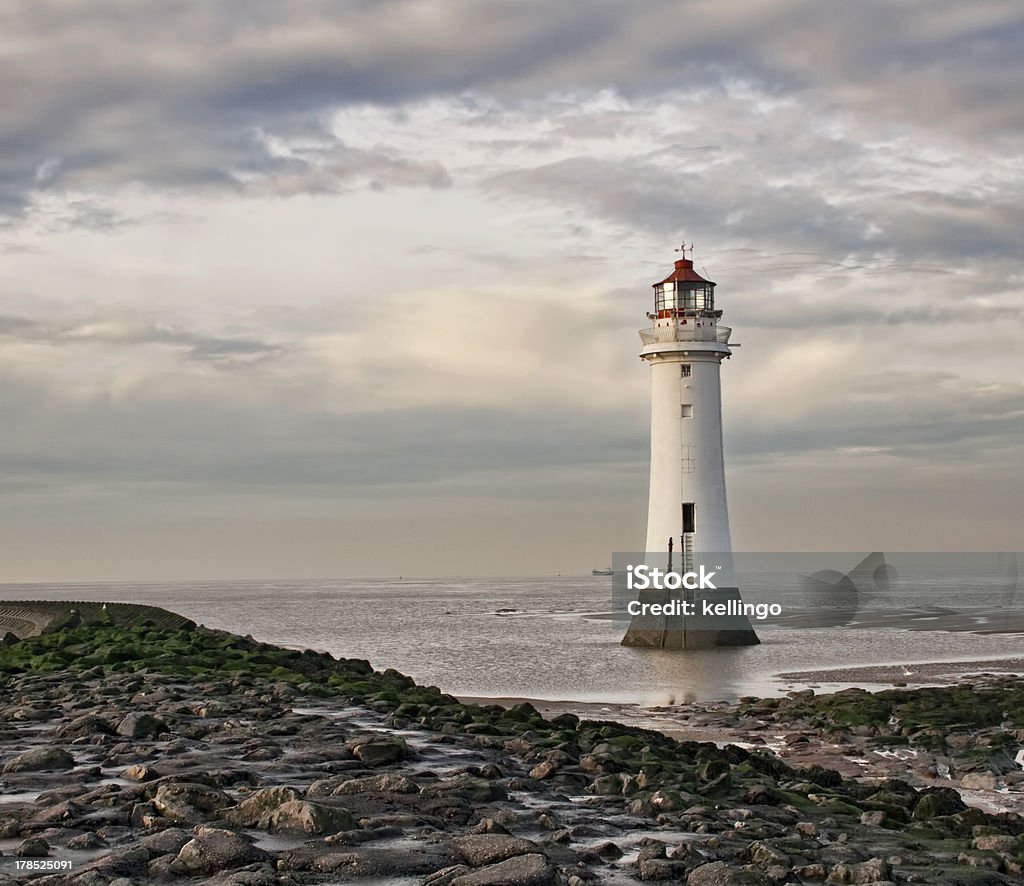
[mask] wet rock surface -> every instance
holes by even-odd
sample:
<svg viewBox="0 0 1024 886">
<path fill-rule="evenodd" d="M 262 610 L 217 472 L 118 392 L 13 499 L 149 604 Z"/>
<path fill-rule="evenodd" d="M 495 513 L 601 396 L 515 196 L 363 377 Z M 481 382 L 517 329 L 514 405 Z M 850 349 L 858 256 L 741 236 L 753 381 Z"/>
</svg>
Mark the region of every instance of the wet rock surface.
<svg viewBox="0 0 1024 886">
<path fill-rule="evenodd" d="M 674 739 L 660 732 L 566 713 L 544 719 L 530 704 L 470 706 L 393 671 L 375 673 L 366 663 L 283 649 L 192 626 L 171 629 L 144 623 L 132 626 L 85 624 L 9 644 L 0 651 L 0 882 L 31 882 L 47 886 L 127 886 L 146 883 L 301 884 L 354 882 L 467 886 L 655 882 L 702 884 L 1014 883 L 1022 880 L 1024 820 L 979 809 L 956 787 L 902 768 L 862 766 L 845 777 L 828 765 L 906 740 L 957 771 L 988 774 L 1005 787 L 1022 729 L 1003 715 L 1016 698 L 1017 683 L 985 688 L 974 725 L 963 708 L 960 732 L 911 719 L 942 708 L 943 699 L 912 694 L 752 699 L 718 710 L 689 708 L 688 716 L 735 734 L 738 744 Z M 847 752 L 833 757 L 820 750 L 830 741 Z M 69 862 L 70 871 L 42 865 Z"/>
</svg>

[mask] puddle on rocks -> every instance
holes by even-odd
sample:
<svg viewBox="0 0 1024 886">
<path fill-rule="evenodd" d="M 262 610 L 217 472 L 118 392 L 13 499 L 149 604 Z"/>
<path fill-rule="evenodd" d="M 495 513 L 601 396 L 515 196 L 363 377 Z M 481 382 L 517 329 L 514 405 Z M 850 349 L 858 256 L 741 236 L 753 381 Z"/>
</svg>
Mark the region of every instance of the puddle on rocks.
<svg viewBox="0 0 1024 886">
<path fill-rule="evenodd" d="M 1004 789 L 991 791 L 966 789 L 952 785 L 959 793 L 964 802 L 969 806 L 976 807 L 993 814 L 1008 812 L 1019 814 L 1024 814 L 1024 795 Z"/>
<path fill-rule="evenodd" d="M 110 846 L 93 849 L 71 850 L 52 844 L 50 854 L 46 857 L 51 860 L 71 862 L 72 872 L 77 868 L 120 848 Z M 0 840 L 0 851 L 6 856 L 12 856 L 25 837 L 11 840 Z M 42 876 L 44 872 L 38 872 L 34 876 Z M 63 873 L 60 871 L 51 871 L 48 873 Z"/>
<path fill-rule="evenodd" d="M 625 854 L 614 863 L 619 866 L 626 866 L 636 862 L 641 848 L 639 844 L 644 839 L 659 841 L 666 844 L 669 850 L 684 843 L 697 843 L 708 840 L 708 836 L 682 831 L 664 830 L 644 830 L 631 831 L 617 838 L 608 838 L 622 849 Z M 607 840 L 594 840 L 578 848 L 599 845 Z"/>
<path fill-rule="evenodd" d="M 358 878 L 347 877 L 341 880 L 328 880 L 320 881 L 320 886 L 351 886 L 351 884 L 372 884 L 372 886 L 422 886 L 424 875 L 412 876 L 382 877 L 371 875 Z"/>
<path fill-rule="evenodd" d="M 40 795 L 54 789 L 52 786 L 43 789 L 27 791 L 0 793 L 0 812 L 4 811 L 3 807 L 16 804 L 21 805 L 35 803 Z M 110 784 L 121 786 L 132 786 L 138 783 L 112 774 L 93 781 L 81 783 L 88 791 Z M 71 773 L 94 767 L 76 767 Z M 120 769 L 105 770 L 112 773 L 122 771 L 124 767 Z"/>
<path fill-rule="evenodd" d="M 243 832 L 252 838 L 255 846 L 268 851 L 282 851 L 294 849 L 300 847 L 310 840 L 310 838 L 275 834 L 253 830 L 247 830 Z"/>
<path fill-rule="evenodd" d="M 0 807 L 10 804 L 18 804 L 31 803 L 35 801 L 43 791 L 41 790 L 27 791 L 0 794 Z"/>
<path fill-rule="evenodd" d="M 411 762 L 419 769 L 441 774 L 464 766 L 490 763 L 491 759 L 485 752 L 438 741 L 439 734 L 420 730 L 406 729 L 398 730 L 388 726 L 380 719 L 372 719 L 362 712 L 357 715 L 349 711 L 340 711 L 330 708 L 306 708 L 293 708 L 294 713 L 322 717 L 334 720 L 344 720 L 356 729 L 401 737 L 417 755 Z"/>
</svg>

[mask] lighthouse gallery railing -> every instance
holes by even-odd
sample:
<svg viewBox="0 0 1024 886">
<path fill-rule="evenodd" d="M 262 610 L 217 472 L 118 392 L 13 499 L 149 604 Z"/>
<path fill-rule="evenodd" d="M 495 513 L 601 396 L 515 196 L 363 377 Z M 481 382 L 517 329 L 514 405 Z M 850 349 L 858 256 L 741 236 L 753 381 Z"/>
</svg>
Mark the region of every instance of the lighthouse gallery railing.
<svg viewBox="0 0 1024 886">
<path fill-rule="evenodd" d="M 638 332 L 644 345 L 653 344 L 658 342 L 675 341 L 686 341 L 701 340 L 695 338 L 693 328 L 686 329 L 671 327 L 649 327 Z M 716 330 L 715 339 L 718 343 L 728 344 L 733 328 L 719 325 Z"/>
</svg>

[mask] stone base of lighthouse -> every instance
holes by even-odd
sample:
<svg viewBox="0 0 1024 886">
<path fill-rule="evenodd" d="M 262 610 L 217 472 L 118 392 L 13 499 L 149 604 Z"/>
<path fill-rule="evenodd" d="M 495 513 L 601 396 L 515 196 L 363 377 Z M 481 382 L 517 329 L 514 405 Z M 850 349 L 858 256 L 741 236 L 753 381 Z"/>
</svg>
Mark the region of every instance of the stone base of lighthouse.
<svg viewBox="0 0 1024 886">
<path fill-rule="evenodd" d="M 633 617 L 621 642 L 623 646 L 677 650 L 695 650 L 722 647 L 757 645 L 760 641 L 746 615 L 742 614 L 742 602 L 738 588 L 723 588 L 713 591 L 702 591 L 695 599 L 692 594 L 685 599 L 693 603 L 694 614 L 663 616 L 639 615 Z M 665 603 L 678 596 L 679 592 L 656 591 L 638 595 L 641 603 Z M 726 610 L 736 610 L 735 614 L 715 615 L 702 614 L 704 600 L 713 605 L 724 604 Z"/>
</svg>

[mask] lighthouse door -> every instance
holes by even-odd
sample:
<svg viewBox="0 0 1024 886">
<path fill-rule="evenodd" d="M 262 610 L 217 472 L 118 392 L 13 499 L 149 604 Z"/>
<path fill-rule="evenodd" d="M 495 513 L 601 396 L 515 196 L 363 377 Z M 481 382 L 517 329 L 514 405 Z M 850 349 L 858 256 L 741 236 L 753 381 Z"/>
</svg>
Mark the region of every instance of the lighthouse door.
<svg viewBox="0 0 1024 886">
<path fill-rule="evenodd" d="M 691 502 L 684 502 L 682 505 L 682 530 L 683 534 L 691 534 L 695 532 L 695 503 Z"/>
<path fill-rule="evenodd" d="M 681 557 L 684 571 L 692 571 L 693 565 L 695 521 L 695 502 L 683 502 L 682 507 L 682 520 Z"/>
</svg>

